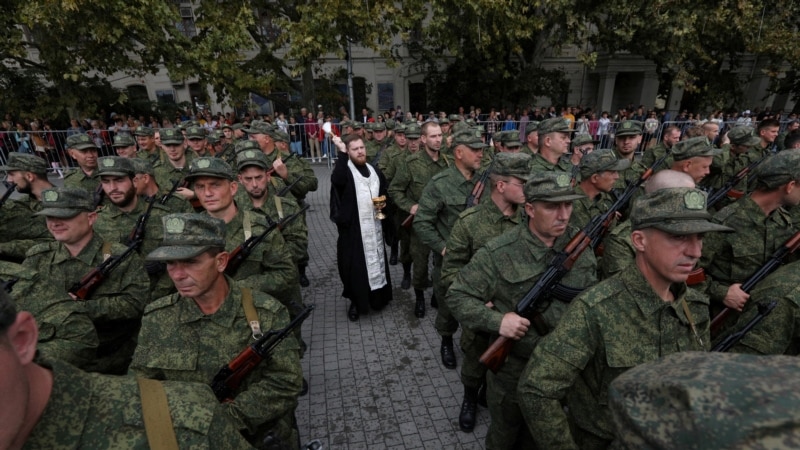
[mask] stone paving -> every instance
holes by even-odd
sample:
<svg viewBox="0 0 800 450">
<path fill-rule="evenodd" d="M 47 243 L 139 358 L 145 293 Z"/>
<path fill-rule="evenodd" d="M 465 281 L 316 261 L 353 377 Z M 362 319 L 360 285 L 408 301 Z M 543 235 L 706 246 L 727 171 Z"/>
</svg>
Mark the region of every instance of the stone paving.
<svg viewBox="0 0 800 450">
<path fill-rule="evenodd" d="M 413 290 L 403 291 L 399 286 L 402 275 L 401 265 L 391 267 L 391 277 L 394 287 L 394 300 L 381 312 L 362 316 L 358 322 L 350 322 L 347 317 L 348 301 L 341 297 L 342 287 L 336 267 L 336 227 L 329 219 L 330 167 L 315 163 L 314 170 L 319 180 L 319 189 L 306 198 L 311 207 L 308 213 L 310 263 L 307 273 L 312 285 L 303 291 L 305 303 L 315 303 L 316 309 L 303 325 L 303 336 L 310 348 L 301 364 L 310 387 L 308 395 L 300 398 L 296 414 L 302 443 L 318 438 L 327 449 L 482 449 L 489 422 L 488 409 L 479 406 L 477 424 L 473 433 L 463 433 L 457 425 L 463 390 L 459 376 L 463 354 L 457 349 L 459 368 L 451 371 L 442 366 L 439 355 L 440 339 L 434 328 L 435 310 L 430 308 L 422 320 L 413 315 Z M 430 298 L 431 292 L 429 288 L 425 297 Z"/>
</svg>

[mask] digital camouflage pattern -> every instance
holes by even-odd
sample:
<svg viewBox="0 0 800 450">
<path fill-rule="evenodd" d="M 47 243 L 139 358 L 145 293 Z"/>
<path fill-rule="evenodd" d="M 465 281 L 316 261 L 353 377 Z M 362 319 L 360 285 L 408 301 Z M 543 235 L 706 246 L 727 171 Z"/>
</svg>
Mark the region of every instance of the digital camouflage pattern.
<svg viewBox="0 0 800 450">
<path fill-rule="evenodd" d="M 253 343 L 252 333 L 242 305 L 242 286 L 226 276 L 230 291 L 221 306 L 215 313 L 206 316 L 192 299 L 175 294 L 157 300 L 148 306 L 143 317 L 139 342 L 130 368 L 137 374 L 152 379 L 196 382 L 207 384 L 222 367 Z M 290 427 L 302 382 L 302 371 L 299 360 L 299 347 L 294 337 L 289 337 L 277 347 L 269 360 L 265 360 L 244 380 L 234 400 L 221 406 L 236 420 L 240 428 L 248 428 L 251 433 L 263 436 L 264 431 L 273 430 L 285 443 L 297 442 L 296 432 Z M 257 291 L 251 291 L 262 331 L 276 330 L 289 325 L 289 313 L 272 297 Z"/>
<path fill-rule="evenodd" d="M 498 335 L 503 314 L 515 311 L 516 305 L 533 286 L 555 256 L 557 251 L 563 248 L 577 231 L 571 227 L 555 241 L 553 248 L 546 247 L 528 228 L 525 222 L 490 241 L 474 255 L 470 262 L 460 270 L 448 292 L 446 301 L 453 307 L 453 314 L 463 327 Z M 515 341 L 508 359 L 497 374 L 487 374 L 489 408 L 492 419 L 486 440 L 487 448 L 512 448 L 516 445 L 529 444 L 517 442 L 518 436 L 524 433 L 525 426 L 519 407 L 516 388 L 521 373 L 534 348 L 541 339 L 532 326 L 521 340 Z M 569 272 L 561 279 L 564 285 L 576 288 L 584 288 L 596 282 L 596 261 L 592 252 L 583 252 Z M 543 304 L 546 308 L 542 313 L 545 324 L 551 329 L 556 326 L 568 305 L 551 297 L 546 297 Z M 494 304 L 491 309 L 485 306 L 488 300 Z"/>
<path fill-rule="evenodd" d="M 752 329 L 731 351 L 738 353 L 746 353 L 766 355 L 788 355 L 797 356 L 800 352 L 800 260 L 781 267 L 756 285 L 741 314 L 733 312 L 737 319 L 733 325 L 728 327 L 728 332 L 734 332 L 743 328 L 758 312 L 757 303 L 778 300 L 776 308 Z M 715 340 L 722 341 L 730 333 L 721 333 Z"/>
<path fill-rule="evenodd" d="M 295 184 L 290 191 L 301 206 L 303 206 L 306 195 L 310 192 L 316 191 L 318 187 L 318 180 L 311 167 L 308 161 L 303 158 L 294 157 L 287 160 L 289 153 L 284 153 L 277 149 L 270 154 L 266 155 L 268 164 L 271 169 L 279 154 L 288 169 L 288 175 L 286 179 L 282 180 L 286 186 L 290 185 L 302 176 L 302 179 Z M 274 173 L 273 178 L 278 179 L 278 175 Z"/>
<path fill-rule="evenodd" d="M 90 448 L 139 449 L 150 449 L 144 425 L 139 386 L 135 377 L 116 377 L 86 373 L 57 360 L 38 362 L 53 372 L 53 387 L 48 404 L 23 448 L 27 450 L 63 448 L 86 449 Z M 238 431 L 235 421 L 223 413 L 209 387 L 199 383 L 163 382 L 168 406 L 178 444 L 181 449 L 247 449 L 251 448 Z"/>
<path fill-rule="evenodd" d="M 560 158 L 558 162 L 554 164 L 547 160 L 540 153 L 532 154 L 530 165 L 530 172 L 556 172 L 571 173 L 572 169 L 572 164 L 566 158 Z"/>
<path fill-rule="evenodd" d="M 589 198 L 578 184 L 574 189 L 575 193 L 583 197 L 573 202 L 573 209 L 570 218 L 570 226 L 581 229 L 588 225 L 592 218 L 598 215 L 605 213 L 612 206 L 614 202 L 610 195 L 606 193 L 600 193 L 594 198 Z"/>
<path fill-rule="evenodd" d="M 87 300 L 80 302 L 84 311 L 95 325 L 100 343 L 94 363 L 86 369 L 93 371 L 118 374 L 125 373 L 136 343 L 135 339 L 143 309 L 150 299 L 148 278 L 140 257 L 134 253 L 130 255 L 105 278 Z M 55 241 L 34 246 L 27 253 L 23 266 L 37 271 L 40 277 L 47 280 L 47 287 L 54 298 L 68 298 L 68 289 L 93 269 L 102 263 L 105 257 L 102 250 L 104 243 L 103 238 L 95 233 L 89 242 L 76 257 L 72 257 L 61 243 Z M 118 243 L 110 243 L 111 255 L 120 255 L 127 248 Z"/>
<path fill-rule="evenodd" d="M 630 160 L 618 158 L 612 149 L 598 149 L 582 157 L 579 164 L 580 175 L 582 179 L 587 179 L 594 174 L 607 171 L 621 171 L 630 167 L 631 163 Z"/>
<path fill-rule="evenodd" d="M 619 375 L 635 366 L 655 360 L 662 356 L 679 351 L 703 351 L 708 349 L 709 327 L 708 300 L 682 283 L 673 285 L 674 301 L 666 302 L 658 296 L 638 270 L 627 270 L 590 288 L 574 299 L 556 327 L 534 350 L 519 383 L 518 395 L 526 423 L 539 449 L 606 448 L 614 437 L 611 416 L 608 410 L 608 386 Z M 683 307 L 684 303 L 688 306 L 697 334 L 693 332 Z M 565 398 L 569 409 L 569 420 L 560 402 Z"/>
<path fill-rule="evenodd" d="M 192 162 L 198 157 L 194 151 L 187 148 L 185 151 L 185 167 L 175 167 L 171 162 L 164 151 L 158 160 L 153 163 L 154 176 L 159 188 L 169 190 L 175 180 L 183 180 L 188 173 Z"/>
<path fill-rule="evenodd" d="M 81 368 L 90 366 L 96 355 L 98 340 L 94 325 L 83 309 L 82 305 L 66 296 L 54 297 L 49 287 L 36 271 L 11 262 L 0 261 L 0 280 L 4 282 L 14 279 L 19 280 L 14 284 L 10 295 L 19 311 L 29 311 L 36 320 L 39 330 L 37 350 L 49 358 L 56 358 Z"/>
<path fill-rule="evenodd" d="M 6 256 L 20 260 L 24 259 L 25 253 L 34 245 L 54 240 L 47 229 L 45 218 L 34 215 L 42 209 L 41 202 L 31 195 L 23 195 L 16 199 L 7 199 L 0 211 L 0 253 Z"/>
<path fill-rule="evenodd" d="M 733 228 L 735 232 L 726 234 L 714 233 L 709 235 L 704 239 L 703 255 L 699 264 L 704 268 L 707 280 L 707 292 L 712 302 L 721 303 L 731 284 L 744 282 L 751 275 L 794 233 L 792 221 L 786 210 L 779 208 L 766 217 L 761 209 L 748 195 L 724 208 L 714 215 L 713 221 Z M 786 262 L 796 259 L 790 256 Z"/>
<path fill-rule="evenodd" d="M 673 147 L 671 155 L 674 161 L 680 161 L 689 159 L 695 157 L 711 157 L 719 155 L 722 151 L 712 146 L 707 137 L 702 136 L 687 139 L 677 142 Z"/>
<path fill-rule="evenodd" d="M 628 183 L 629 182 L 634 182 L 649 168 L 634 160 L 627 169 L 619 171 L 620 177 L 615 183 L 613 187 L 615 189 L 619 189 L 624 190 Z M 625 159 L 615 148 L 614 153 L 618 159 Z M 666 165 L 661 167 L 667 167 Z"/>
<path fill-rule="evenodd" d="M 603 255 L 603 263 L 599 266 L 600 278 L 605 279 L 610 277 L 624 270 L 634 263 L 635 251 L 630 236 L 632 231 L 630 220 L 626 220 L 617 224 L 607 235 L 603 241 L 604 250 Z"/>
<path fill-rule="evenodd" d="M 80 168 L 75 168 L 77 169 L 69 171 L 64 175 L 63 186 L 65 187 L 80 188 L 93 193 L 99 187 L 100 183 L 99 179 L 96 175 L 96 170 L 94 174 L 88 175 Z"/>
<path fill-rule="evenodd" d="M 0 166 L 0 172 L 21 171 L 31 172 L 40 175 L 47 175 L 47 166 L 46 162 L 43 158 L 30 154 L 15 152 L 8 152 L 6 165 Z"/>
<path fill-rule="evenodd" d="M 609 405 L 614 417 L 617 440 L 615 448 L 628 449 L 689 449 L 700 450 L 733 449 L 787 449 L 796 448 L 800 439 L 800 412 L 797 407 L 800 397 L 796 383 L 800 362 L 794 357 L 773 356 L 769 357 L 723 353 L 681 352 L 634 368 L 618 377 L 610 386 Z"/>
</svg>

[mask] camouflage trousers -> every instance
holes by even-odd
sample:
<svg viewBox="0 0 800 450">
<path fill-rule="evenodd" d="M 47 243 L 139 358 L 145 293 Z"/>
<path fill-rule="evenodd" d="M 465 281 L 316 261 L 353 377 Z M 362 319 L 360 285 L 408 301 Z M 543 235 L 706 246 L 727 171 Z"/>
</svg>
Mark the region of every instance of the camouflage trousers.
<svg viewBox="0 0 800 450">
<path fill-rule="evenodd" d="M 430 286 L 430 283 L 428 270 L 430 250 L 425 244 L 420 241 L 413 229 L 410 233 L 410 252 L 413 263 L 412 280 L 412 284 L 413 288 L 423 290 Z"/>
<path fill-rule="evenodd" d="M 488 347 L 490 343 L 490 337 L 483 333 L 477 333 L 469 329 L 462 327 L 462 332 L 460 340 L 460 345 L 463 352 L 464 356 L 461 368 L 461 380 L 463 385 L 468 388 L 479 388 L 483 382 L 488 370 L 484 365 L 479 362 L 479 358 Z"/>
<path fill-rule="evenodd" d="M 437 315 L 435 321 L 435 327 L 440 336 L 451 336 L 458 330 L 458 322 L 454 317 L 449 307 L 445 301 L 447 291 L 447 287 L 441 282 L 441 270 L 443 259 L 442 255 L 434 253 L 433 258 L 434 265 L 432 272 L 433 285 L 438 304 Z"/>
<path fill-rule="evenodd" d="M 411 252 L 410 241 L 410 234 L 409 230 L 403 227 L 398 224 L 397 231 L 397 235 L 399 242 L 399 259 L 400 263 L 404 265 L 411 264 L 413 261 Z"/>
<path fill-rule="evenodd" d="M 510 354 L 506 362 L 498 373 L 487 372 L 487 399 L 490 416 L 490 424 L 486 438 L 486 450 L 527 449 L 532 449 L 536 448 L 521 411 L 517 398 L 517 385 L 520 377 L 528 361 L 517 356 Z"/>
</svg>

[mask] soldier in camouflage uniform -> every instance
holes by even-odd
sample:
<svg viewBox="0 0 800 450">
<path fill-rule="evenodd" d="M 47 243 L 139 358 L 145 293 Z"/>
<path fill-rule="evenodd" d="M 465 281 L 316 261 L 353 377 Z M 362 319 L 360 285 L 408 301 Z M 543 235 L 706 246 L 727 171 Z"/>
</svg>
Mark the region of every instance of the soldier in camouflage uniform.
<svg viewBox="0 0 800 450">
<path fill-rule="evenodd" d="M 268 227 L 266 215 L 263 211 L 257 209 L 241 207 L 234 201 L 234 196 L 238 189 L 233 169 L 219 158 L 207 157 L 198 159 L 193 162 L 187 177 L 192 182 L 198 198 L 206 213 L 211 216 L 225 221 L 226 250 L 231 252 L 250 237 L 262 234 Z M 240 285 L 267 293 L 279 299 L 289 308 L 296 308 L 302 303 L 296 268 L 293 262 L 292 255 L 280 232 L 275 231 L 268 234 L 241 265 L 233 277 Z"/>
<path fill-rule="evenodd" d="M 383 152 L 382 156 L 377 162 L 377 169 L 380 169 L 389 184 L 395 173 L 397 165 L 396 161 L 400 156 L 404 156 L 406 151 L 407 141 L 405 134 L 405 127 L 401 124 L 399 125 L 392 125 L 391 137 L 386 137 L 392 141 Z M 391 251 L 389 262 L 390 265 L 396 265 L 398 261 L 399 247 L 400 239 L 398 234 L 400 231 L 400 222 L 405 218 L 398 215 L 394 208 L 388 218 L 394 225 L 395 230 L 394 235 L 394 239 L 389 243 Z M 391 169 L 391 174 L 386 173 Z M 387 123 L 387 129 L 390 124 Z"/>
<path fill-rule="evenodd" d="M 538 153 L 539 140 L 538 127 L 540 123 L 539 121 L 529 121 L 524 130 L 525 138 L 525 145 L 521 147 L 521 152 L 531 155 Z"/>
<path fill-rule="evenodd" d="M 792 220 L 785 207 L 800 205 L 800 150 L 787 150 L 775 155 L 759 165 L 756 171 L 755 191 L 721 210 L 713 217 L 715 222 L 732 227 L 736 233 L 710 236 L 706 242 L 700 266 L 704 268 L 707 281 L 707 291 L 715 311 L 724 306 L 741 312 L 750 295 L 741 290 L 741 284 L 766 262 L 769 257 L 795 232 Z"/>
<path fill-rule="evenodd" d="M 447 250 L 443 262 L 441 272 L 441 282 L 446 292 L 461 268 L 469 262 L 474 254 L 490 240 L 519 225 L 521 215 L 519 206 L 525 203 L 523 187 L 529 176 L 530 155 L 518 153 L 501 153 L 495 156 L 496 160 L 488 182 L 491 192 L 489 197 L 484 197 L 476 207 L 468 209 L 461 213 L 453 226 L 446 245 Z M 482 404 L 486 407 L 485 390 L 486 367 L 479 363 L 479 357 L 488 347 L 490 338 L 487 332 L 462 327 L 460 346 L 464 353 L 464 358 L 461 369 L 461 379 L 465 391 L 459 416 L 459 426 L 462 431 L 469 432 L 474 429 L 477 411 L 477 403 L 483 398 Z"/>
<path fill-rule="evenodd" d="M 155 137 L 155 130 L 149 127 L 140 125 L 134 129 L 133 134 L 137 142 L 138 148 L 137 157 L 147 160 L 154 165 L 164 157 L 162 148 L 161 150 L 157 144 Z"/>
<path fill-rule="evenodd" d="M 37 217 L 33 214 L 41 210 L 41 191 L 54 187 L 47 177 L 47 166 L 44 160 L 34 155 L 14 152 L 9 152 L 7 164 L 0 167 L 0 171 L 6 172 L 8 180 L 16 185 L 16 191 L 23 195 L 16 199 L 8 198 L 0 209 L 0 254 L 4 259 L 23 260 L 26 252 L 35 243 L 51 241 L 52 237 L 48 231 L 43 217 Z"/>
<path fill-rule="evenodd" d="M 614 418 L 616 439 L 614 449 L 689 449 L 704 450 L 731 449 L 794 448 L 800 439 L 800 417 L 796 406 L 800 399 L 796 375 L 800 369 L 800 361 L 791 357 L 766 357 L 720 353 L 680 352 L 634 368 L 621 375 L 611 384 L 608 396 L 609 406 Z"/>
<path fill-rule="evenodd" d="M 224 221 L 206 215 L 175 214 L 163 217 L 164 237 L 163 245 L 148 255 L 148 260 L 163 261 L 179 293 L 156 300 L 148 306 L 143 317 L 139 341 L 131 368 L 136 374 L 153 379 L 187 381 L 208 383 L 220 369 L 251 344 L 260 333 L 285 327 L 289 321 L 288 311 L 274 298 L 259 291 L 249 289 L 223 274 L 230 255 L 224 250 L 227 243 Z M 260 442 L 270 430 L 288 448 L 296 448 L 297 435 L 293 425 L 293 415 L 302 382 L 298 343 L 290 336 L 274 349 L 274 353 L 245 378 L 234 399 L 222 406 L 238 423 L 253 444 Z M 197 163 L 211 159 L 225 163 L 217 158 L 200 158 Z"/>
<path fill-rule="evenodd" d="M 215 156 L 208 152 L 208 143 L 206 131 L 203 127 L 197 126 L 192 126 L 185 129 L 184 135 L 189 149 L 193 151 L 197 157 Z"/>
<path fill-rule="evenodd" d="M 64 178 L 64 186 L 84 189 L 92 193 L 99 193 L 99 181 L 95 175 L 99 150 L 91 137 L 86 134 L 75 134 L 67 138 L 66 145 L 69 155 L 78 163 L 78 169 L 69 172 Z"/>
<path fill-rule="evenodd" d="M 722 150 L 714 148 L 705 136 L 700 136 L 681 141 L 675 144 L 670 156 L 674 160 L 670 169 L 689 174 L 698 185 L 709 174 L 714 158 L 721 154 Z"/>
<path fill-rule="evenodd" d="M 250 139 L 255 141 L 266 156 L 270 167 L 274 170 L 273 185 L 277 184 L 279 178 L 286 186 L 293 185 L 290 191 L 301 207 L 305 205 L 305 197 L 310 192 L 317 191 L 318 181 L 309 163 L 305 159 L 296 157 L 286 160 L 288 155 L 289 135 L 277 129 L 269 123 L 260 121 L 253 121 L 245 131 L 250 135 Z M 302 287 L 310 284 L 305 272 L 308 261 L 307 249 L 305 254 L 298 262 L 299 277 Z M 285 151 L 277 147 L 276 141 L 285 142 Z M 305 215 L 297 219 L 305 223 Z"/>
<path fill-rule="evenodd" d="M 585 291 L 574 300 L 556 327 L 534 350 L 519 383 L 518 396 L 526 422 L 538 448 L 570 448 L 593 449 L 607 448 L 614 436 L 606 399 L 609 383 L 624 371 L 671 353 L 690 350 L 703 351 L 709 348 L 709 330 L 708 301 L 703 295 L 686 287 L 685 281 L 701 254 L 703 233 L 714 231 L 730 231 L 727 227 L 712 223 L 705 207 L 706 193 L 694 188 L 667 188 L 645 195 L 636 200 L 631 214 L 632 240 L 636 250 L 635 270 L 625 271 Z M 562 404 L 563 400 L 568 407 L 568 414 Z"/>
<path fill-rule="evenodd" d="M 422 242 L 432 251 L 434 263 L 432 275 L 434 287 L 434 298 L 443 300 L 438 306 L 435 324 L 437 332 L 442 336 L 441 351 L 442 361 L 445 367 L 452 369 L 457 368 L 452 336 L 458 328 L 458 323 L 452 315 L 444 300 L 446 293 L 446 287 L 440 280 L 442 260 L 446 253 L 446 243 L 453 225 L 461 212 L 466 208 L 466 202 L 479 178 L 477 172 L 480 168 L 483 151 L 488 146 L 481 140 L 480 136 L 468 131 L 458 133 L 454 136 L 453 165 L 432 177 L 430 181 L 424 188 L 419 200 L 417 213 L 413 225 L 414 231 Z M 424 308 L 424 297 L 421 306 Z"/>
<path fill-rule="evenodd" d="M 399 216 L 403 217 L 407 214 L 416 215 L 419 201 L 424 187 L 433 176 L 451 165 L 447 156 L 439 153 L 442 145 L 440 126 L 433 122 L 426 122 L 421 129 L 422 145 L 424 149 L 408 155 L 403 164 L 399 166 L 396 174 L 389 187 L 388 192 L 390 197 L 402 212 Z M 419 238 L 412 228 L 410 235 L 410 251 L 413 263 L 413 278 L 412 283 L 415 292 L 416 302 L 414 311 L 416 316 L 420 318 L 424 317 L 425 309 L 424 289 L 428 288 L 428 263 L 430 250 Z M 407 138 L 411 140 L 408 129 Z"/>
<path fill-rule="evenodd" d="M 136 192 L 138 196 L 149 197 L 154 196 L 160 204 L 167 207 L 172 213 L 181 212 L 195 212 L 190 203 L 183 197 L 174 193 L 173 188 L 175 182 L 179 182 L 182 180 L 176 180 L 170 186 L 160 187 L 155 178 L 153 166 L 146 159 L 138 158 L 133 158 L 132 161 L 136 175 Z"/>
<path fill-rule="evenodd" d="M 702 186 L 713 189 L 719 189 L 730 179 L 744 168 L 769 156 L 769 152 L 762 152 L 760 145 L 761 140 L 752 127 L 739 126 L 732 129 L 727 133 L 727 137 L 730 142 L 722 146 L 721 153 L 713 159 L 710 175 L 703 179 Z M 721 209 L 748 192 L 748 182 L 746 177 L 730 191 L 726 198 L 715 205 L 715 209 Z"/>
<path fill-rule="evenodd" d="M 190 165 L 197 157 L 194 151 L 187 151 L 185 139 L 180 129 L 173 128 L 161 129 L 161 140 L 164 151 L 162 156 L 157 162 L 153 163 L 153 167 L 157 184 L 162 187 L 171 187 L 176 180 L 185 180 L 175 192 L 175 193 L 188 200 L 194 199 L 194 195 L 184 178 L 188 173 Z"/>
<path fill-rule="evenodd" d="M 162 238 L 161 217 L 171 212 L 169 208 L 159 203 L 159 197 L 146 198 L 137 196 L 133 159 L 118 157 L 101 157 L 99 161 L 97 173 L 107 199 L 106 204 L 98 210 L 94 230 L 106 239 L 127 246 L 131 244 L 130 239 L 141 217 L 149 210 L 149 216 L 143 230 L 143 240 L 137 252 L 140 256 L 146 255 L 158 246 Z M 174 287 L 166 273 L 163 265 L 156 262 L 146 262 L 145 267 L 150 280 L 150 298 L 156 299 L 174 292 Z"/>
<path fill-rule="evenodd" d="M 619 172 L 629 168 L 630 161 L 617 158 L 614 152 L 609 149 L 601 149 L 592 152 L 583 157 L 579 165 L 581 182 L 574 189 L 575 193 L 584 196 L 573 203 L 573 211 L 569 223 L 576 228 L 581 229 L 590 223 L 592 218 L 607 211 L 615 203 L 609 194 L 619 176 Z"/>
<path fill-rule="evenodd" d="M 516 388 L 520 375 L 534 348 L 541 338 L 531 325 L 531 321 L 516 314 L 517 304 L 534 285 L 556 255 L 578 231 L 568 226 L 573 201 L 579 198 L 570 187 L 568 173 L 534 172 L 524 187 L 527 221 L 490 241 L 474 255 L 468 264 L 462 268 L 448 291 L 447 300 L 455 316 L 465 328 L 503 336 L 515 341 L 507 359 L 498 372 L 487 374 L 487 397 L 491 419 L 486 441 L 486 449 L 532 448 L 532 440 L 526 429 L 517 399 Z M 596 281 L 596 262 L 592 252 L 583 252 L 562 280 L 562 284 L 576 288 L 585 288 Z M 543 312 L 533 320 L 535 326 L 544 333 L 557 325 L 568 304 L 545 293 Z"/>
<path fill-rule="evenodd" d="M 568 160 L 562 157 L 569 151 L 571 129 L 568 120 L 561 118 L 552 118 L 541 122 L 537 128 L 539 140 L 538 152 L 532 155 L 531 164 L 531 171 L 549 171 L 562 172 L 570 174 L 572 167 Z"/>
<path fill-rule="evenodd" d="M 620 172 L 620 177 L 614 185 L 614 189 L 625 189 L 628 183 L 637 180 L 647 168 L 635 161 L 635 153 L 641 143 L 642 137 L 642 123 L 637 121 L 629 120 L 625 120 L 619 124 L 615 132 L 615 146 L 614 151 L 619 159 L 627 159 L 632 162 L 629 168 Z"/>
<path fill-rule="evenodd" d="M 667 126 L 662 133 L 662 140 L 654 146 L 647 148 L 644 152 L 640 161 L 640 164 L 645 167 L 650 167 L 659 159 L 665 155 L 674 145 L 680 141 L 681 135 L 681 131 L 679 127 L 675 126 Z M 672 166 L 672 157 L 668 156 L 665 160 L 665 163 L 658 168 L 659 171 Z"/>
<path fill-rule="evenodd" d="M 126 250 L 125 246 L 106 240 L 92 229 L 98 214 L 92 210 L 91 194 L 81 189 L 65 187 L 45 190 L 42 195 L 42 210 L 36 214 L 46 217 L 48 228 L 55 238 L 54 242 L 36 245 L 28 250 L 23 266 L 39 271 L 40 276 L 48 281 L 52 297 L 64 297 L 68 295 L 76 299 L 73 294 L 67 294 L 70 287 L 112 255 L 120 255 Z M 141 258 L 133 252 L 127 256 L 96 288 L 85 300 L 80 300 L 96 327 L 100 343 L 92 370 L 105 373 L 121 374 L 126 372 L 135 344 L 135 337 L 144 307 L 149 301 L 149 282 Z"/>
<path fill-rule="evenodd" d="M 118 156 L 128 158 L 137 158 L 136 143 L 132 136 L 126 133 L 117 133 L 114 138 L 112 146 Z"/>
<path fill-rule="evenodd" d="M 382 122 L 377 122 L 372 125 L 372 131 L 373 139 L 368 142 L 366 146 L 367 152 L 367 162 L 374 167 L 379 167 L 381 159 L 386 158 L 386 149 L 392 144 L 391 140 L 387 138 L 387 131 L 386 124 Z"/>
<path fill-rule="evenodd" d="M 501 136 L 498 137 L 501 144 L 501 151 L 506 152 L 522 152 L 522 145 L 519 139 L 519 135 L 517 131 L 513 130 L 502 132 Z"/>
<path fill-rule="evenodd" d="M 133 377 L 115 377 L 85 373 L 60 360 L 50 360 L 47 353 L 37 358 L 37 337 L 49 333 L 45 324 L 38 325 L 29 312 L 17 310 L 14 304 L 4 292 L 0 294 L 0 364 L 3 368 L 0 378 L 0 395 L 4 403 L 0 416 L 0 448 L 42 449 L 58 447 L 69 448 L 100 448 L 133 449 L 158 448 L 158 442 L 148 442 L 148 434 L 159 435 L 158 430 L 146 429 L 144 422 L 162 413 L 170 419 L 172 426 L 160 428 L 166 432 L 172 431 L 183 448 L 245 449 L 250 447 L 238 432 L 235 421 L 222 411 L 209 387 L 199 383 L 166 382 L 145 389 L 166 391 L 166 410 L 161 410 L 156 402 L 141 399 L 138 383 Z M 143 414 L 143 403 L 149 410 Z"/>
</svg>

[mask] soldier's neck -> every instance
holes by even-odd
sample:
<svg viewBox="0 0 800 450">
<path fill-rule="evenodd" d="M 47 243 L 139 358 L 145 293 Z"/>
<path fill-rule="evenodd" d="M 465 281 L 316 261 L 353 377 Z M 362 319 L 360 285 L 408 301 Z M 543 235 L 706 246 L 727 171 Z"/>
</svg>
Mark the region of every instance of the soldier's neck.
<svg viewBox="0 0 800 450">
<path fill-rule="evenodd" d="M 31 185 L 31 195 L 41 202 L 41 195 L 43 190 L 52 188 L 55 186 L 47 180 L 35 180 Z"/>
<path fill-rule="evenodd" d="M 64 245 L 71 257 L 75 257 L 82 252 L 82 250 L 86 247 L 93 237 L 93 231 L 90 231 L 78 241 L 74 243 L 70 244 L 64 243 Z"/>
<path fill-rule="evenodd" d="M 430 156 L 433 161 L 438 161 L 439 157 L 439 151 L 432 150 L 427 147 L 425 147 L 425 149 L 426 153 Z"/>
<path fill-rule="evenodd" d="M 210 315 L 216 313 L 221 307 L 228 296 L 230 288 L 224 276 L 220 273 L 211 288 L 201 295 L 194 298 L 193 299 L 198 307 L 204 315 Z"/>
<path fill-rule="evenodd" d="M 10 443 L 10 448 L 22 448 L 44 412 L 51 396 L 53 387 L 53 375 L 51 371 L 32 362 L 24 369 L 29 387 L 29 395 L 27 409 L 23 412 L 25 416 L 22 428 L 18 432 L 14 441 Z"/>
<path fill-rule="evenodd" d="M 208 213 L 213 217 L 223 220 L 226 224 L 231 222 L 235 217 L 238 212 L 238 209 L 234 201 L 229 206 L 221 210 L 213 212 Z"/>
<path fill-rule="evenodd" d="M 509 202 L 499 190 L 495 188 L 495 189 L 491 191 L 491 197 L 490 197 L 492 201 L 505 217 L 510 217 L 517 213 L 518 207 L 515 203 Z"/>
<path fill-rule="evenodd" d="M 751 198 L 759 207 L 766 216 L 768 216 L 783 204 L 783 187 L 773 191 L 764 191 L 756 190 L 751 194 Z"/>
</svg>

